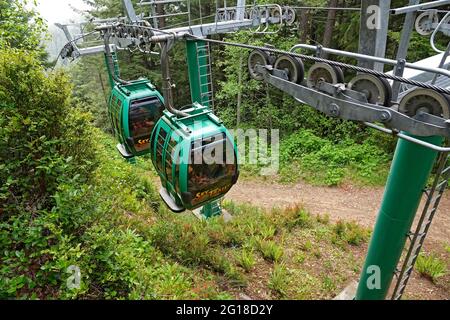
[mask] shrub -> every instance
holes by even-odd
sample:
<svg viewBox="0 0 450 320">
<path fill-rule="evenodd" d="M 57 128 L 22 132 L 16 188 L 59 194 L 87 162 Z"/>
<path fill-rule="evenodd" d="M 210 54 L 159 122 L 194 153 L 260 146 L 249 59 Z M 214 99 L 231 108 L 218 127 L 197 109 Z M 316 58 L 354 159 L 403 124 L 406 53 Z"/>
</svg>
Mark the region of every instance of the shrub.
<svg viewBox="0 0 450 320">
<path fill-rule="evenodd" d="M 346 139 L 336 143 L 328 139 L 316 136 L 311 130 L 300 130 L 283 140 L 280 147 L 280 173 L 282 181 L 289 182 L 294 182 L 299 179 L 302 178 L 310 182 L 332 186 L 339 185 L 346 178 L 350 178 L 356 181 L 360 181 L 371 184 L 383 184 L 387 175 L 389 156 L 384 150 L 371 142 L 365 142 L 360 144 L 350 139 Z"/>
<path fill-rule="evenodd" d="M 46 74 L 35 56 L 28 52 L 10 49 L 0 50 L 0 138 L 0 156 L 1 162 L 0 179 L 3 183 L 0 189 L 0 207 L 11 215 L 18 212 L 21 207 L 33 212 L 45 209 L 51 209 L 54 203 L 52 196 L 60 182 L 64 180 L 76 179 L 80 182 L 86 181 L 97 164 L 95 153 L 95 136 L 87 115 L 71 107 L 70 95 L 71 89 L 67 77 L 61 72 Z"/>
<path fill-rule="evenodd" d="M 251 271 L 255 265 L 256 261 L 253 251 L 252 251 L 248 249 L 242 249 L 238 255 L 237 253 L 237 261 L 240 266 L 247 272 Z"/>
<path fill-rule="evenodd" d="M 367 229 L 362 227 L 354 222 L 348 222 L 338 221 L 333 228 L 334 236 L 332 240 L 335 243 L 339 243 L 339 241 L 343 241 L 349 244 L 357 246 L 368 240 L 370 236 L 370 231 Z"/>
<path fill-rule="evenodd" d="M 283 298 L 286 294 L 287 290 L 289 286 L 289 281 L 290 283 L 288 271 L 284 265 L 280 264 L 276 264 L 273 269 L 272 273 L 271 273 L 268 286 L 272 290 L 278 294 Z"/>
<path fill-rule="evenodd" d="M 435 283 L 440 277 L 446 276 L 447 270 L 446 263 L 433 254 L 428 255 L 420 254 L 416 262 L 416 270 L 422 275 L 429 278 Z"/>
<path fill-rule="evenodd" d="M 283 255 L 283 251 L 282 247 L 278 245 L 273 241 L 260 240 L 258 243 L 259 249 L 265 259 L 270 261 L 277 262 L 280 260 Z"/>
</svg>

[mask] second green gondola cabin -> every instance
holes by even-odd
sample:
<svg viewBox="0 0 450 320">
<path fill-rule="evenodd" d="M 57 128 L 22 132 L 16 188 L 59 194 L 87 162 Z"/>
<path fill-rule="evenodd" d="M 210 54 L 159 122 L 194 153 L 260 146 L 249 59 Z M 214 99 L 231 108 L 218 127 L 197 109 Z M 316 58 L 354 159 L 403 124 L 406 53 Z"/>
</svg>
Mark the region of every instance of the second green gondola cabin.
<svg viewBox="0 0 450 320">
<path fill-rule="evenodd" d="M 160 192 L 161 196 L 170 209 L 175 212 L 181 212 L 186 209 L 193 210 L 199 208 L 212 201 L 222 198 L 237 181 L 239 175 L 236 146 L 232 137 L 220 120 L 206 107 L 196 104 L 191 108 L 183 111 L 189 116 L 180 118 L 166 110 L 153 132 L 151 141 L 152 161 L 161 179 L 162 187 Z"/>
<path fill-rule="evenodd" d="M 144 155 L 150 153 L 150 138 L 153 130 L 156 124 L 163 114 L 164 107 L 163 98 L 149 80 L 144 79 L 131 82 L 127 84 L 115 84 L 110 97 L 109 104 L 109 115 L 115 135 L 119 141 L 117 148 L 124 158 L 131 158 Z"/>
</svg>

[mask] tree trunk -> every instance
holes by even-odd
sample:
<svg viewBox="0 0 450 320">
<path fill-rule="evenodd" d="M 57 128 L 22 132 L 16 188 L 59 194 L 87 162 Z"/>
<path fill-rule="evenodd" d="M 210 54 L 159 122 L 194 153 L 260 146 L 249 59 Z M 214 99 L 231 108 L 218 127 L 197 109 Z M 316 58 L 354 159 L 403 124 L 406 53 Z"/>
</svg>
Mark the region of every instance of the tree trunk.
<svg viewBox="0 0 450 320">
<path fill-rule="evenodd" d="M 328 10 L 327 22 L 325 28 L 324 34 L 323 41 L 322 43 L 324 47 L 330 47 L 332 43 L 332 38 L 336 20 L 336 10 Z M 333 8 L 337 7 L 338 1 L 339 0 L 329 0 L 328 3 L 328 7 L 333 7 Z"/>
<path fill-rule="evenodd" d="M 301 10 L 299 18 L 299 24 L 300 42 L 302 43 L 306 43 L 308 39 L 310 32 L 309 16 L 309 12 L 306 10 Z"/>
<path fill-rule="evenodd" d="M 157 4 L 156 7 L 156 12 L 158 16 L 165 15 L 164 4 Z M 158 19 L 158 27 L 161 29 L 166 27 L 166 19 L 165 17 L 161 17 L 159 18 Z"/>
</svg>

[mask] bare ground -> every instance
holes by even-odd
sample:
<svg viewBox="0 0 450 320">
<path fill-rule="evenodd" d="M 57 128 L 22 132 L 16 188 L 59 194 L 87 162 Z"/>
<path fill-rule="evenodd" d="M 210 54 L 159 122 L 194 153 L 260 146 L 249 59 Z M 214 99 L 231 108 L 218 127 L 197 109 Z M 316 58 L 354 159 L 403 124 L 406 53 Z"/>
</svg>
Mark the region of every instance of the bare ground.
<svg viewBox="0 0 450 320">
<path fill-rule="evenodd" d="M 384 189 L 383 187 L 357 187 L 349 185 L 341 187 L 327 187 L 313 186 L 302 182 L 291 185 L 286 185 L 275 183 L 256 180 L 241 180 L 229 193 L 226 198 L 238 202 L 242 202 L 266 208 L 281 207 L 285 207 L 297 204 L 301 204 L 313 214 L 329 214 L 332 221 L 343 220 L 353 220 L 364 226 L 372 228 L 374 224 L 382 198 Z M 443 198 L 430 230 L 428 237 L 429 240 L 450 244 L 450 193 L 447 193 Z M 422 202 L 421 207 L 425 204 Z"/>
<path fill-rule="evenodd" d="M 357 187 L 349 185 L 334 188 L 314 186 L 302 182 L 295 184 L 285 185 L 277 183 L 259 180 L 241 180 L 230 192 L 226 198 L 241 203 L 247 203 L 264 208 L 285 207 L 297 204 L 301 204 L 313 214 L 329 214 L 331 221 L 346 220 L 353 220 L 366 227 L 373 228 L 384 191 L 384 187 Z M 446 193 L 443 198 L 430 230 L 424 246 L 424 251 L 431 251 L 441 255 L 445 252 L 444 245 L 450 245 L 450 236 L 449 232 L 450 226 L 450 193 Z M 442 279 L 436 284 L 414 272 L 404 296 L 413 299 L 450 299 L 450 276 L 448 275 Z M 358 254 L 364 255 L 365 251 Z M 421 206 L 425 205 L 423 200 Z"/>
</svg>

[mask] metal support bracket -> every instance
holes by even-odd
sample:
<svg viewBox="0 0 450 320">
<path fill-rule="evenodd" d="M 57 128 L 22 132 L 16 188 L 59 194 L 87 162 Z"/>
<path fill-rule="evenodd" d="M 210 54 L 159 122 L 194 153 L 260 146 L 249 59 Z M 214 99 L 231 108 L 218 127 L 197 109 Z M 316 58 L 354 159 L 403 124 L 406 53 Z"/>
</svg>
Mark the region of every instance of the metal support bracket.
<svg viewBox="0 0 450 320">
<path fill-rule="evenodd" d="M 277 74 L 274 69 L 270 72 L 265 66 L 257 65 L 256 70 L 263 75 L 264 81 L 270 84 L 300 101 L 311 106 L 317 110 L 330 116 L 347 120 L 371 123 L 383 123 L 386 127 L 394 129 L 398 131 L 406 131 L 414 135 L 421 136 L 439 136 L 450 137 L 450 126 L 444 119 L 423 113 L 414 118 L 409 117 L 393 109 L 382 106 L 365 103 L 354 98 L 355 93 L 338 85 L 333 85 L 325 83 L 321 83 L 318 89 L 309 88 L 303 85 L 295 84 L 272 74 Z"/>
</svg>

